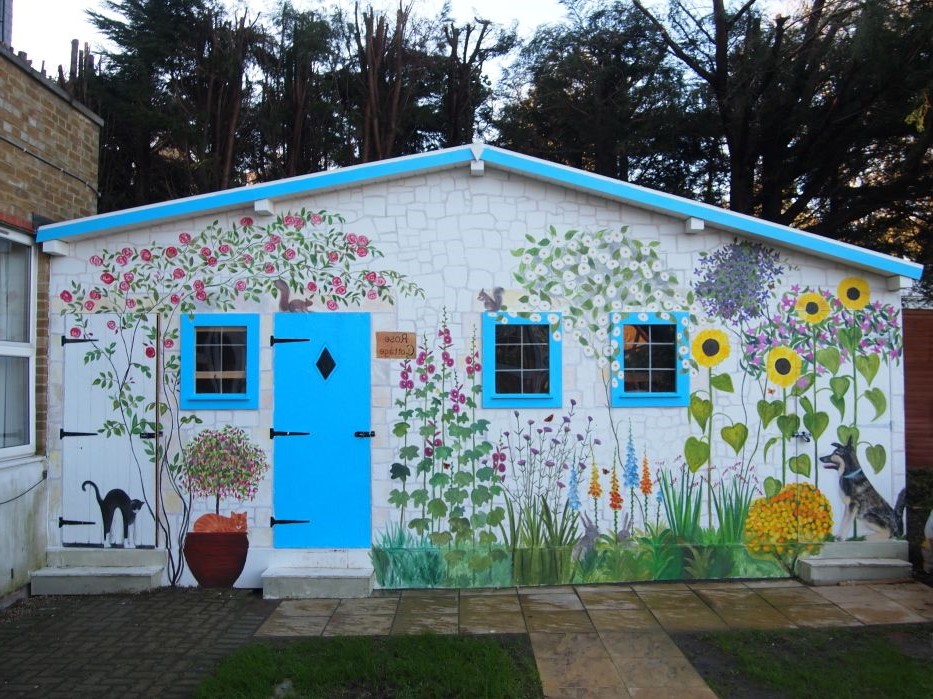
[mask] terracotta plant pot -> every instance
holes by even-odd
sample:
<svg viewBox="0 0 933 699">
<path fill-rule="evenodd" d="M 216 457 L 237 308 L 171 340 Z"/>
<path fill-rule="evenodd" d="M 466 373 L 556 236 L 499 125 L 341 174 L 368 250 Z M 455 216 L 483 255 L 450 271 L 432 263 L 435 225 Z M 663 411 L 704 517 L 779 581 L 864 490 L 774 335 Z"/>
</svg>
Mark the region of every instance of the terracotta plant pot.
<svg viewBox="0 0 933 699">
<path fill-rule="evenodd" d="M 190 532 L 185 535 L 184 548 L 184 557 L 193 575 L 201 587 L 232 587 L 242 572 L 245 565 L 249 546 L 247 532 Z"/>
</svg>

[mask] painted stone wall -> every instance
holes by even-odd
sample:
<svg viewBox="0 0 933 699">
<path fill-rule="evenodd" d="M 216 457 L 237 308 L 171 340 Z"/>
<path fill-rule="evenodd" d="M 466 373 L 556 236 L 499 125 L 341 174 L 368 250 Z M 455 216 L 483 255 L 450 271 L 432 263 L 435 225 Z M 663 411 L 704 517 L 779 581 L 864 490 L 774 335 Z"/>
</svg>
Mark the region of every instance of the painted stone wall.
<svg viewBox="0 0 933 699">
<path fill-rule="evenodd" d="M 363 292 L 345 305 L 325 265 L 286 259 L 288 247 L 272 246 L 282 266 L 258 271 L 247 292 L 218 299 L 191 286 L 185 312 L 222 308 L 263 312 L 261 335 L 270 336 L 277 303 L 271 283 L 283 273 L 311 312 L 327 313 L 329 305 L 372 313 L 372 330 L 414 332 L 420 339 L 415 358 L 404 361 L 372 359 L 373 563 L 382 586 L 448 586 L 785 575 L 796 556 L 831 538 L 899 535 L 893 508 L 904 485 L 903 404 L 899 302 L 881 278 L 792 252 L 737 242 L 725 232 L 685 233 L 682 221 L 492 170 L 479 178 L 455 170 L 277 203 L 281 215 L 301 216 L 305 235 L 313 230 L 307 211 L 340 214 L 340 241 L 365 239 L 382 257 L 352 261 Z M 482 408 L 482 386 L 488 375 L 480 355 L 482 315 L 493 311 L 503 320 L 546 322 L 563 351 L 559 408 Z M 643 314 L 677 319 L 681 372 L 691 377 L 686 406 L 609 407 L 606 396 L 621 378 L 614 357 L 630 338 L 613 334 L 617 324 Z M 212 218 L 73 244 L 74 255 L 53 266 L 54 314 L 83 310 L 102 272 L 93 256 L 129 248 L 123 275 L 137 265 L 144 249 L 161 254 L 211 226 Z M 262 348 L 259 411 L 202 411 L 196 417 L 211 423 L 242 425 L 271 453 L 272 364 L 270 350 Z M 250 527 L 251 565 L 239 584 L 255 585 L 271 543 L 271 477 L 250 504 L 224 503 L 223 511 L 247 509 Z M 286 222 L 244 211 L 221 218 L 207 257 L 193 250 L 182 272 L 191 275 L 207 267 L 222 237 L 245 227 L 263 245 Z M 840 488 L 856 484 L 880 531 L 844 516 Z M 182 493 L 164 500 L 176 531 L 185 527 Z M 367 275 L 393 280 L 377 298 L 368 298 Z M 159 356 L 172 357 L 173 323 L 165 322 Z M 52 478 L 61 474 L 61 445 L 51 438 Z M 227 267 L 228 289 L 235 290 L 238 271 Z M 315 290 L 302 274 L 314 267 Z M 180 424 L 181 440 L 192 430 Z M 844 479 L 836 468 L 850 464 Z M 50 517 L 57 510 L 54 489 Z"/>
</svg>

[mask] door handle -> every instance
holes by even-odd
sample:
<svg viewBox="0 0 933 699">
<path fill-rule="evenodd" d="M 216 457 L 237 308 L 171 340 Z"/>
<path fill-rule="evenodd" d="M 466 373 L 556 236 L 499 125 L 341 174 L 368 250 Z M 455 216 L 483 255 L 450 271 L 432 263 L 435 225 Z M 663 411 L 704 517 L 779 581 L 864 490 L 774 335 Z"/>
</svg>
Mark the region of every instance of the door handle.
<svg viewBox="0 0 933 699">
<path fill-rule="evenodd" d="M 358 431 L 354 432 L 354 437 L 359 438 L 370 438 L 375 437 L 375 431 L 369 430 L 371 431 Z"/>
</svg>

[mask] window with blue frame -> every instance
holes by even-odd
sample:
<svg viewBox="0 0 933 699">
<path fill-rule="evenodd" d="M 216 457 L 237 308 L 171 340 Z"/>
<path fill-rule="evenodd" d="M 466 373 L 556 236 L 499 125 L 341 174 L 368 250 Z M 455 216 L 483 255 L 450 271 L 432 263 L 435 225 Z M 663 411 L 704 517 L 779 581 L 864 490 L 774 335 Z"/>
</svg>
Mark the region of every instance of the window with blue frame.
<svg viewBox="0 0 933 699">
<path fill-rule="evenodd" d="M 188 410 L 207 409 L 257 409 L 259 389 L 259 314 L 197 314 L 191 316 L 183 315 L 181 319 L 181 375 L 180 379 L 181 407 Z"/>
<path fill-rule="evenodd" d="M 613 313 L 612 318 L 612 335 L 619 348 L 614 362 L 611 394 L 613 407 L 655 407 L 686 406 L 689 402 L 689 348 L 685 326 L 687 314 L 682 312 L 660 313 Z"/>
<path fill-rule="evenodd" d="M 520 314 L 493 312 L 482 315 L 482 361 L 486 371 L 483 386 L 483 406 L 487 408 L 506 407 L 560 407 L 562 399 L 561 375 L 562 349 L 559 312 Z"/>
</svg>

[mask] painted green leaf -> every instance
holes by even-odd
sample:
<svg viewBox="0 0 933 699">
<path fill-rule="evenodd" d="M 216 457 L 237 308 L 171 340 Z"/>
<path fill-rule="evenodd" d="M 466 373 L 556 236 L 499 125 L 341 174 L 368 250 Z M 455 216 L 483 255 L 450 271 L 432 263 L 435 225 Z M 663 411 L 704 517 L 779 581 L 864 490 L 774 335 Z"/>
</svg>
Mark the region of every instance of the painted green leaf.
<svg viewBox="0 0 933 699">
<path fill-rule="evenodd" d="M 811 463 L 810 456 L 806 454 L 802 454 L 788 459 L 788 468 L 794 473 L 807 477 L 809 477 L 811 473 Z"/>
<path fill-rule="evenodd" d="M 411 520 L 408 524 L 409 528 L 415 530 L 419 535 L 423 535 L 426 530 L 430 524 L 430 520 L 426 518 L 416 518 Z"/>
<path fill-rule="evenodd" d="M 835 375 L 840 367 L 841 361 L 841 356 L 839 350 L 835 346 L 818 350 L 815 355 L 816 362 Z"/>
<path fill-rule="evenodd" d="M 763 457 L 767 461 L 769 450 L 779 441 L 779 437 L 771 437 L 766 443 L 764 448 Z"/>
<path fill-rule="evenodd" d="M 886 412 L 887 408 L 887 398 L 880 388 L 875 387 L 867 391 L 863 394 L 869 401 L 875 409 L 876 413 L 872 419 L 873 421 L 876 420 Z"/>
<path fill-rule="evenodd" d="M 688 410 L 690 415 L 697 423 L 701 430 L 705 430 L 708 421 L 712 415 L 713 407 L 712 402 L 693 394 L 690 400 L 690 404 Z"/>
<path fill-rule="evenodd" d="M 783 413 L 784 406 L 782 400 L 776 400 L 769 402 L 765 400 L 759 400 L 757 404 L 757 412 L 762 421 L 763 427 L 767 427 L 774 419 Z"/>
<path fill-rule="evenodd" d="M 485 554 L 483 555 L 475 555 L 470 558 L 468 562 L 469 569 L 474 572 L 480 572 L 489 569 L 492 565 L 492 560 L 490 556 Z"/>
<path fill-rule="evenodd" d="M 885 465 L 886 461 L 886 451 L 884 446 L 880 444 L 875 444 L 866 448 L 866 457 L 873 470 L 876 474 L 881 472 Z"/>
<path fill-rule="evenodd" d="M 686 462 L 691 472 L 696 472 L 702 465 L 708 461 L 710 454 L 710 448 L 709 444 L 692 436 L 686 440 L 684 448 L 684 454 Z"/>
<path fill-rule="evenodd" d="M 830 398 L 830 403 L 836 408 L 840 415 L 840 418 L 844 417 L 845 413 L 845 399 L 841 396 L 832 395 Z"/>
<path fill-rule="evenodd" d="M 733 382 L 731 377 L 729 374 L 721 373 L 712 376 L 710 382 L 712 387 L 722 392 L 730 393 L 734 392 Z"/>
<path fill-rule="evenodd" d="M 871 385 L 880 367 L 880 357 L 876 354 L 869 355 L 860 355 L 855 358 L 855 365 L 856 369 L 866 380 Z"/>
<path fill-rule="evenodd" d="M 409 498 L 409 493 L 397 489 L 393 489 L 390 494 L 388 499 L 389 503 L 397 507 L 402 508 L 407 505 Z"/>
<path fill-rule="evenodd" d="M 791 414 L 787 415 L 783 415 L 778 417 L 776 422 L 782 436 L 786 439 L 790 439 L 794 433 L 798 431 L 800 424 L 800 418 L 795 414 Z"/>
<path fill-rule="evenodd" d="M 853 446 L 858 443 L 860 435 L 858 428 L 853 426 L 840 425 L 837 429 L 837 436 L 840 443 L 846 444 L 851 437 Z"/>
<path fill-rule="evenodd" d="M 404 437 L 409 430 L 410 426 L 407 422 L 400 422 L 395 424 L 393 428 L 393 434 L 397 437 Z"/>
<path fill-rule="evenodd" d="M 434 498 L 427 503 L 427 512 L 433 517 L 438 518 L 445 516 L 448 510 L 446 503 L 441 498 Z"/>
<path fill-rule="evenodd" d="M 772 477 L 766 477 L 764 483 L 764 489 L 766 497 L 772 497 L 776 495 L 781 491 L 782 485 L 781 481 Z"/>
<path fill-rule="evenodd" d="M 814 377 L 812 373 L 801 376 L 795 383 L 790 395 L 797 396 L 802 396 L 808 391 L 809 391 L 814 381 Z"/>
<path fill-rule="evenodd" d="M 811 433 L 813 437 L 817 439 L 824 433 L 828 426 L 829 422 L 829 416 L 826 412 L 820 411 L 804 414 L 803 423 L 807 430 Z"/>
<path fill-rule="evenodd" d="M 405 480 L 411 475 L 411 471 L 408 466 L 398 462 L 394 462 L 390 468 L 390 477 L 393 479 L 398 479 Z"/>
<path fill-rule="evenodd" d="M 847 327 L 839 330 L 838 335 L 841 343 L 851 354 L 855 355 L 862 337 L 862 331 L 857 327 Z"/>
<path fill-rule="evenodd" d="M 488 514 L 487 522 L 488 526 L 493 527 L 499 526 L 505 520 L 505 509 L 500 506 L 491 509 Z"/>
<path fill-rule="evenodd" d="M 812 413 L 814 408 L 812 403 L 808 397 L 804 396 L 799 399 L 799 404 L 803 409 L 805 414 Z"/>
<path fill-rule="evenodd" d="M 721 435 L 724 441 L 732 447 L 734 451 L 738 454 L 744 445 L 748 437 L 748 428 L 743 423 L 736 423 L 731 426 L 726 426 L 721 429 Z"/>
<path fill-rule="evenodd" d="M 465 558 L 466 552 L 462 549 L 456 548 L 445 552 L 444 556 L 445 562 L 451 567 L 453 567 L 460 563 Z"/>
<path fill-rule="evenodd" d="M 427 482 L 433 487 L 441 487 L 446 486 L 450 482 L 450 478 L 447 474 L 442 472 L 438 472 L 433 474 Z"/>
</svg>

